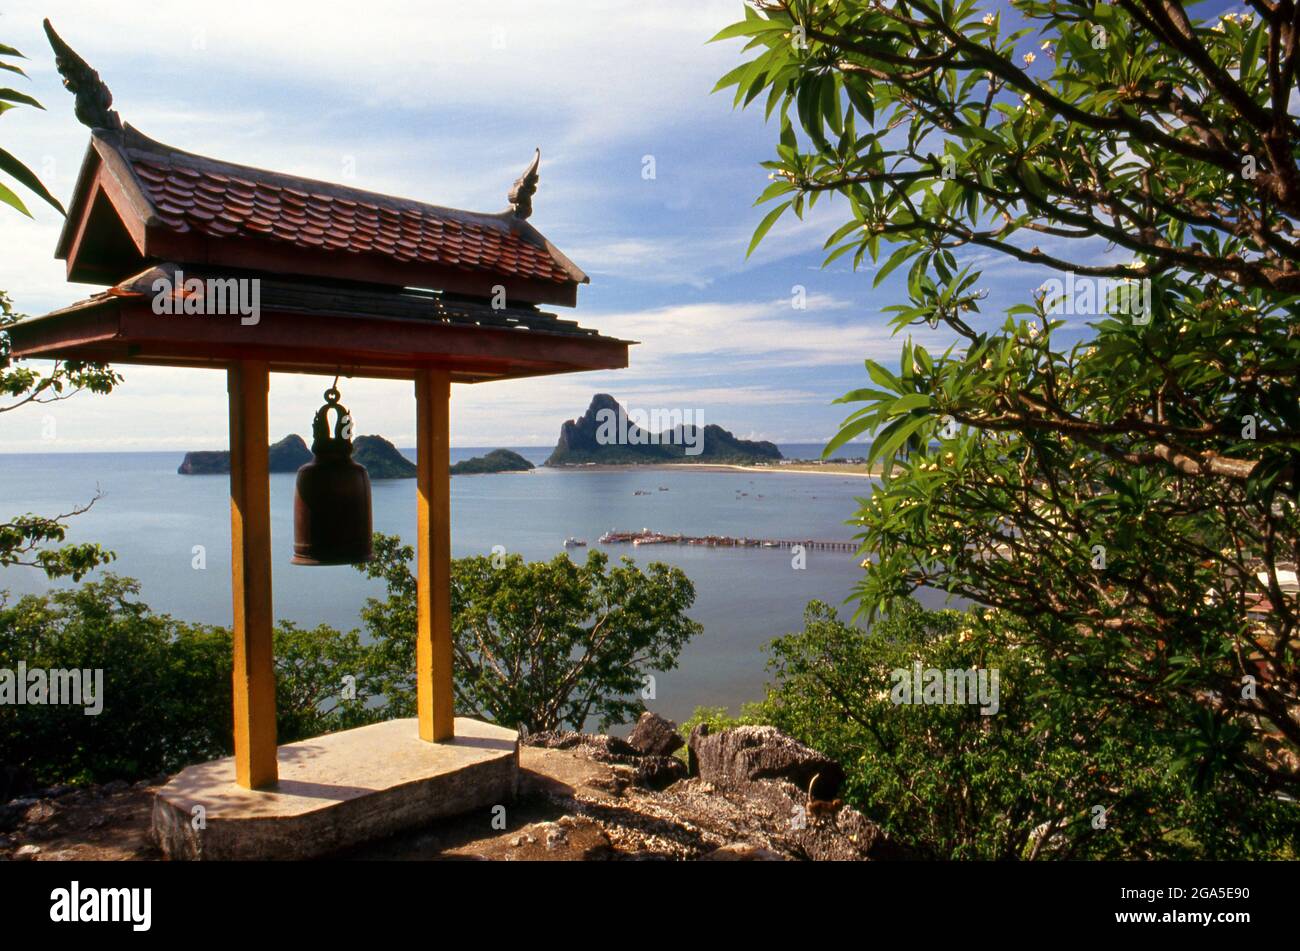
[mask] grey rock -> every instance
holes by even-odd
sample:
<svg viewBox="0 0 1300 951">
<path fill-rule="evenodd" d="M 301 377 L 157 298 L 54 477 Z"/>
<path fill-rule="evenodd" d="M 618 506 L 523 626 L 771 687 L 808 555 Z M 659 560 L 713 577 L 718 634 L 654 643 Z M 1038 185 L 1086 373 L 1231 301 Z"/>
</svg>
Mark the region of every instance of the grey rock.
<svg viewBox="0 0 1300 951">
<path fill-rule="evenodd" d="M 29 808 L 37 803 L 37 799 L 23 797 L 13 799 L 4 805 L 0 805 L 0 832 L 13 830 L 24 821 L 25 814 Z"/>
<path fill-rule="evenodd" d="M 670 756 L 647 755 L 626 741 L 611 736 L 584 734 L 568 731 L 555 731 L 532 734 L 521 740 L 521 745 L 580 752 L 597 762 L 624 768 L 627 779 L 639 785 L 658 790 L 663 789 L 686 776 L 686 766 L 680 760 Z"/>
<path fill-rule="evenodd" d="M 645 754 L 659 756 L 670 756 L 685 744 L 678 732 L 676 724 L 656 713 L 645 711 L 641 715 L 628 738 L 628 744 Z"/>
<path fill-rule="evenodd" d="M 814 792 L 817 799 L 832 800 L 845 779 L 843 769 L 831 759 L 770 726 L 740 726 L 711 736 L 692 734 L 692 747 L 700 778 L 719 787 L 743 787 L 761 780 L 785 780 L 806 794 L 814 778 L 818 781 Z"/>
<path fill-rule="evenodd" d="M 568 835 L 566 831 L 558 825 L 552 825 L 546 829 L 545 838 L 545 844 L 547 849 L 552 851 L 568 845 Z"/>
<path fill-rule="evenodd" d="M 708 723 L 698 723 L 692 730 L 688 740 L 687 751 L 688 775 L 693 776 L 699 776 L 699 765 L 696 750 L 697 745 L 702 739 L 710 734 L 710 729 Z"/>
<path fill-rule="evenodd" d="M 581 748 L 596 754 L 617 757 L 632 757 L 640 755 L 639 751 L 624 740 L 612 736 L 586 734 L 570 731 L 543 731 L 521 738 L 521 745 L 566 750 Z"/>
<path fill-rule="evenodd" d="M 843 771 L 825 756 L 771 727 L 747 727 L 711 735 L 703 725 L 693 730 L 688 751 L 699 754 L 702 777 L 682 777 L 683 763 L 675 757 L 623 756 L 606 752 L 612 747 L 598 738 L 570 734 L 542 739 L 528 767 L 540 775 L 554 775 L 561 781 L 533 787 L 556 805 L 597 823 L 605 832 L 619 857 L 653 859 L 669 858 L 720 861 L 799 860 L 885 860 L 909 857 L 876 824 L 849 805 L 825 802 L 843 779 Z M 573 758 L 601 764 L 609 782 L 588 775 L 574 782 Z M 823 802 L 823 808 L 810 808 L 807 782 L 820 773 L 813 799 Z M 608 800 L 593 791 L 608 788 Z M 652 774 L 654 769 L 666 770 L 662 777 Z"/>
<path fill-rule="evenodd" d="M 681 760 L 672 756 L 642 756 L 635 765 L 635 782 L 652 789 L 662 790 L 687 776 L 687 765 Z"/>
<path fill-rule="evenodd" d="M 59 808 L 52 802 L 48 800 L 40 800 L 27 808 L 23 816 L 23 822 L 30 825 L 37 825 L 47 822 L 59 813 Z"/>
</svg>

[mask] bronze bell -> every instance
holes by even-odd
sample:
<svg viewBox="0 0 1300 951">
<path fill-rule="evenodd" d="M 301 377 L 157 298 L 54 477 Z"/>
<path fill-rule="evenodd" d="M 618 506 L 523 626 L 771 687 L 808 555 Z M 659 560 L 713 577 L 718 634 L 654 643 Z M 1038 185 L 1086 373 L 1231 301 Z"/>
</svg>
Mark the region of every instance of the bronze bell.
<svg viewBox="0 0 1300 951">
<path fill-rule="evenodd" d="M 313 423 L 313 460 L 298 469 L 294 503 L 295 536 L 293 565 L 337 565 L 364 562 L 373 558 L 370 482 L 367 470 L 352 459 L 351 418 L 346 408 L 339 404 L 340 392 L 333 386 L 324 393 L 326 402 L 316 413 Z M 330 435 L 328 413 L 332 408 L 337 414 L 334 435 Z"/>
</svg>

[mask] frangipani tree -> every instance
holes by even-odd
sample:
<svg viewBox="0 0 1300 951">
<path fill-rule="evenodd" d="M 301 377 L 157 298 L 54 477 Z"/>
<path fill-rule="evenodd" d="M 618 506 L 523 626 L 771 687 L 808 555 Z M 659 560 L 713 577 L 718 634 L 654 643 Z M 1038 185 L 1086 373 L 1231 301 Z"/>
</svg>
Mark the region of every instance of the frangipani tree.
<svg viewBox="0 0 1300 951">
<path fill-rule="evenodd" d="M 1300 334 L 1296 293 L 1300 290 L 1300 123 L 1293 114 L 1300 60 L 1300 15 L 1292 2 L 1250 2 L 1253 13 L 1198 20 L 1175 0 L 951 2 L 944 0 L 759 0 L 717 38 L 746 37 L 752 57 L 721 80 L 741 105 L 762 102 L 781 127 L 756 245 L 779 217 L 833 197 L 845 220 L 826 242 L 830 258 L 877 262 L 876 283 L 905 265 L 907 299 L 885 309 L 899 332 L 922 323 L 950 330 L 955 345 L 939 354 L 905 341 L 897 370 L 867 361 L 869 385 L 842 398 L 857 407 L 826 451 L 868 433 L 887 476 L 857 514 L 864 548 L 876 556 L 856 592 L 864 613 L 878 612 L 924 584 L 1027 618 L 1063 686 L 1100 704 L 1129 704 L 1149 713 L 1153 733 L 1180 745 L 1192 774 L 1205 783 L 1228 770 L 1261 790 L 1300 793 L 1300 674 L 1294 568 L 1300 557 Z M 1043 267 L 1048 286 L 996 317 L 986 317 L 978 260 L 992 254 Z"/>
</svg>

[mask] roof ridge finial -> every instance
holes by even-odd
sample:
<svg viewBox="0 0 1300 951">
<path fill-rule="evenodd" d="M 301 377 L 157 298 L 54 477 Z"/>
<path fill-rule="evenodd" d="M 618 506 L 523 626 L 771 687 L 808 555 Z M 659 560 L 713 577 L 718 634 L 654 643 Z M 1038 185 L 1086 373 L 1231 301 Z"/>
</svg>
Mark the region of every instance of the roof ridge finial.
<svg viewBox="0 0 1300 951">
<path fill-rule="evenodd" d="M 63 79 L 63 84 L 75 97 L 75 115 L 80 122 L 93 130 L 97 129 L 114 131 L 122 129 L 122 122 L 117 112 L 110 108 L 113 100 L 111 92 L 99 76 L 54 30 L 48 18 L 43 21 L 44 29 L 55 55 L 56 66 Z"/>
<path fill-rule="evenodd" d="M 526 170 L 514 183 L 508 195 L 508 199 L 515 218 L 526 219 L 532 214 L 532 198 L 536 192 L 539 180 L 540 148 L 538 148 L 532 161 Z"/>
</svg>

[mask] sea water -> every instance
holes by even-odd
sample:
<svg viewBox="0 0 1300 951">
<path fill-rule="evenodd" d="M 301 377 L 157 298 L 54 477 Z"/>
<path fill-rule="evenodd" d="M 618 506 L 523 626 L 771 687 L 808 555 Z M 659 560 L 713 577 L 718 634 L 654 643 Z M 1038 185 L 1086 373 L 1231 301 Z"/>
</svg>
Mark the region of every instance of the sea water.
<svg viewBox="0 0 1300 951">
<path fill-rule="evenodd" d="M 609 529 L 790 539 L 851 540 L 854 530 L 845 524 L 872 486 L 870 479 L 841 475 L 629 468 L 591 471 L 538 469 L 533 472 L 452 477 L 452 556 L 490 555 L 497 546 L 530 559 L 548 559 L 563 552 L 566 537 L 585 539 L 589 548 L 569 548 L 569 556 L 581 560 Z M 70 511 L 99 495 L 90 511 L 69 521 L 69 541 L 96 541 L 118 554 L 108 570 L 141 580 L 141 599 L 155 609 L 189 621 L 231 624 L 229 479 L 225 476 L 180 476 L 176 471 L 183 453 L 0 454 L 0 518 L 28 512 L 48 515 Z M 696 601 L 689 613 L 704 630 L 683 649 L 677 669 L 657 674 L 651 708 L 680 721 L 698 705 L 737 707 L 763 696 L 767 680 L 765 643 L 800 627 L 805 604 L 815 598 L 840 606 L 861 576 L 860 558 L 850 552 L 810 550 L 799 570 L 789 549 L 608 545 L 610 557 L 631 556 L 640 566 L 656 560 L 680 567 L 695 584 Z M 350 567 L 291 566 L 293 474 L 271 475 L 275 616 L 309 626 L 324 623 L 345 630 L 360 626 L 358 612 L 367 597 L 384 598 L 384 586 Z M 372 482 L 374 529 L 413 544 L 417 520 L 414 479 Z M 47 590 L 52 584 L 35 568 L 0 568 L 0 588 L 13 596 Z M 815 458 L 820 446 L 781 446 L 787 458 Z M 540 466 L 550 448 L 525 447 L 514 450 Z M 452 462 L 485 452 L 479 448 L 452 449 Z"/>
</svg>

